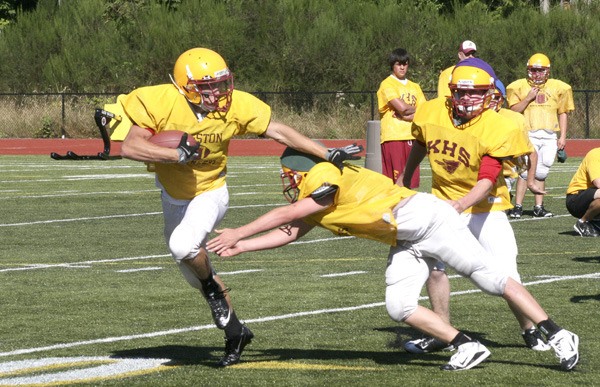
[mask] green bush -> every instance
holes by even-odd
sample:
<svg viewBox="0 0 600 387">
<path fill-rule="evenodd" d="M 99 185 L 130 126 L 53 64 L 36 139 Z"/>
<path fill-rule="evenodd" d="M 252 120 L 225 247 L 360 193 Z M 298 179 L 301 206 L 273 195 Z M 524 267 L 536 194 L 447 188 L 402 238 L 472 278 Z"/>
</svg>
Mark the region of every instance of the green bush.
<svg viewBox="0 0 600 387">
<path fill-rule="evenodd" d="M 251 91 L 341 91 L 376 90 L 379 82 L 389 71 L 386 61 L 387 54 L 396 47 L 405 47 L 414 58 L 410 76 L 427 90 L 435 89 L 438 71 L 456 62 L 457 45 L 464 39 L 472 39 L 478 44 L 480 56 L 491 63 L 505 83 L 524 76 L 526 60 L 535 52 L 544 52 L 551 58 L 554 76 L 569 83 L 576 89 L 600 89 L 600 62 L 595 60 L 596 42 L 600 41 L 600 7 L 594 2 L 576 2 L 569 11 L 556 7 L 544 16 L 532 5 L 525 2 L 406 0 L 253 0 L 166 1 L 162 0 L 101 0 L 71 1 L 39 0 L 35 11 L 19 12 L 15 22 L 3 27 L 0 42 L 0 92 L 125 92 L 142 85 L 169 82 L 168 75 L 177 56 L 191 47 L 202 46 L 213 48 L 224 56 L 235 73 L 238 87 Z"/>
</svg>

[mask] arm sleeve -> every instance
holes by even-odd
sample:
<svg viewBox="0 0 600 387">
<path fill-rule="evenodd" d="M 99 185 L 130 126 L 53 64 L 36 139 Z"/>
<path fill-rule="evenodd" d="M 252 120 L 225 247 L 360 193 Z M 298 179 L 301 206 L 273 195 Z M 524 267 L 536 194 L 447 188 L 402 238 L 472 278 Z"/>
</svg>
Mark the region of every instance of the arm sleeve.
<svg viewBox="0 0 600 387">
<path fill-rule="evenodd" d="M 337 192 L 338 186 L 336 185 L 323 184 L 322 186 L 318 188 L 309 195 L 313 198 L 313 199 L 318 200 L 323 198 L 329 195 Z"/>
<path fill-rule="evenodd" d="M 486 155 L 482 159 L 478 175 L 478 181 L 485 179 L 490 180 L 494 185 L 496 181 L 499 174 L 502 170 L 502 162 L 496 158 Z"/>
</svg>

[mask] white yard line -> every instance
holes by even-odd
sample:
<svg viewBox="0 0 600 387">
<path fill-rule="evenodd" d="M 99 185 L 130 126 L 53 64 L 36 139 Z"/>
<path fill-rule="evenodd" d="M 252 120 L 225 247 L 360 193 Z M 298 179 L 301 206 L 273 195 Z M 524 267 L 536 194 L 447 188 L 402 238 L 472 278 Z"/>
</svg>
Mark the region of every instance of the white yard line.
<svg viewBox="0 0 600 387">
<path fill-rule="evenodd" d="M 368 272 L 364 271 L 350 271 L 352 272 L 334 273 L 321 275 L 320 277 L 325 278 L 341 277 L 346 276 L 361 274 L 364 274 Z"/>
</svg>

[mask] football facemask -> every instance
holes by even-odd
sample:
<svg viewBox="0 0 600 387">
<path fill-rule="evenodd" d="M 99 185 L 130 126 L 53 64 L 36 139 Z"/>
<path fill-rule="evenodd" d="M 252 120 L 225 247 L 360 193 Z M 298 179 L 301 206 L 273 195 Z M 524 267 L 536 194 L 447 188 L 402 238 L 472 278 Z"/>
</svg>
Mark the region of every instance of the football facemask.
<svg viewBox="0 0 600 387">
<path fill-rule="evenodd" d="M 484 70 L 477 67 L 469 66 L 457 66 L 453 71 L 449 85 L 452 95 L 452 104 L 454 114 L 458 117 L 466 119 L 470 119 L 481 114 L 484 110 L 488 108 L 495 88 L 494 83 L 494 78 Z"/>
<path fill-rule="evenodd" d="M 549 58 L 545 55 L 540 53 L 536 53 L 530 58 L 527 63 L 527 77 L 528 83 L 532 86 L 543 86 L 546 82 L 550 75 L 550 68 L 551 64 Z"/>
<path fill-rule="evenodd" d="M 180 55 L 175 64 L 171 78 L 172 82 L 187 99 L 191 103 L 199 106 L 207 111 L 227 112 L 231 104 L 231 100 L 233 89 L 233 76 L 223 58 L 217 53 L 209 49 L 203 48 L 193 48 Z"/>
<path fill-rule="evenodd" d="M 280 176 L 282 180 L 283 190 L 284 196 L 288 202 L 293 203 L 297 201 L 300 193 L 299 186 L 303 178 L 303 174 L 285 167 L 280 170 Z"/>
</svg>

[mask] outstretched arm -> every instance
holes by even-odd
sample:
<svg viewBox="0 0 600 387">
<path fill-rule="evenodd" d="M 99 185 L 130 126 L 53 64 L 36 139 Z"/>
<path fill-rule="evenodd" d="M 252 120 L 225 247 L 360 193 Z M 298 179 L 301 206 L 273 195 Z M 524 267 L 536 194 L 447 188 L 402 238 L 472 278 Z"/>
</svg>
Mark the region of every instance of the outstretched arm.
<svg viewBox="0 0 600 387">
<path fill-rule="evenodd" d="M 322 145 L 312 140 L 298 132 L 294 129 L 280 122 L 271 121 L 268 126 L 264 135 L 284 145 L 288 146 L 304 153 L 307 153 L 327 160 L 328 149 Z"/>
<path fill-rule="evenodd" d="M 291 243 L 304 235 L 314 227 L 307 224 L 301 220 L 297 220 L 286 226 L 282 226 L 270 232 L 255 238 L 241 240 L 231 247 L 230 248 L 220 249 L 217 254 L 222 257 L 230 257 L 240 254 L 244 252 L 257 251 L 275 248 Z"/>
<path fill-rule="evenodd" d="M 310 215 L 323 210 L 330 206 L 333 202 L 333 194 L 317 201 L 310 197 L 305 198 L 295 203 L 274 209 L 263 215 L 250 223 L 235 229 L 230 229 L 216 230 L 220 235 L 214 238 L 207 243 L 207 248 L 212 251 L 220 255 L 224 251 L 234 246 L 241 240 L 272 229 L 285 225 L 293 223 L 299 229 L 305 230 L 298 225 L 298 221 Z M 281 243 L 276 245 L 269 245 L 267 248 L 277 247 L 292 241 L 304 234 L 297 232 L 288 235 L 293 237 L 286 240 L 280 239 L 279 242 L 270 242 L 273 243 Z M 276 234 L 280 230 L 274 230 Z"/>
<path fill-rule="evenodd" d="M 355 155 L 363 151 L 362 145 L 353 144 L 345 147 L 329 149 L 303 135 L 292 128 L 282 123 L 271 121 L 268 126 L 264 136 L 271 138 L 280 143 L 304 153 L 310 154 L 328 161 L 334 164 L 341 170 L 344 166 L 343 162 L 349 160 L 358 160 L 362 157 Z"/>
</svg>

